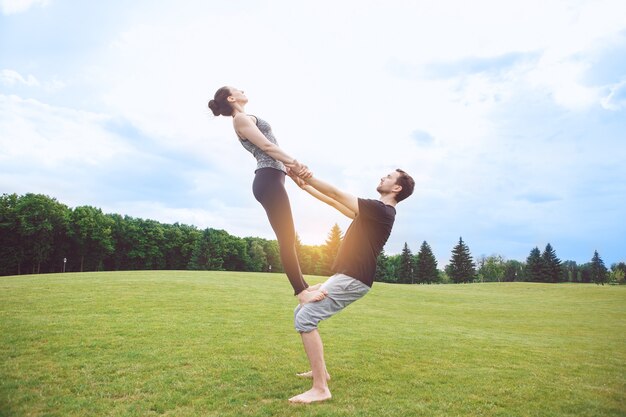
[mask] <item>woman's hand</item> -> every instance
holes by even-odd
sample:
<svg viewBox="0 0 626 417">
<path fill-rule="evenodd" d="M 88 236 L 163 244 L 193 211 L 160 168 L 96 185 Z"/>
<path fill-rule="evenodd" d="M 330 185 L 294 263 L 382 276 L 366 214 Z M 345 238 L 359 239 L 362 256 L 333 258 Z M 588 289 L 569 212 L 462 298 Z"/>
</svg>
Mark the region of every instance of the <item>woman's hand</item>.
<svg viewBox="0 0 626 417">
<path fill-rule="evenodd" d="M 313 175 L 312 173 L 307 166 L 294 159 L 291 163 L 285 163 L 286 166 L 297 176 L 305 180 Z"/>
<path fill-rule="evenodd" d="M 287 167 L 287 174 L 294 182 L 298 187 L 303 188 L 307 185 L 306 181 L 305 181 L 296 175 L 291 168 Z"/>
</svg>

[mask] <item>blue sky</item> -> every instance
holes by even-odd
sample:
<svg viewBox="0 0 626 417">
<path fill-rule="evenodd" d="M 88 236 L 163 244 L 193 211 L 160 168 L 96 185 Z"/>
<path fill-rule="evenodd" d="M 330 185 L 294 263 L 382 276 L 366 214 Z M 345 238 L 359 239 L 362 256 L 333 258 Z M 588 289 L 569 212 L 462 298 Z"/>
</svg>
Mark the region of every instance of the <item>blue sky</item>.
<svg viewBox="0 0 626 417">
<path fill-rule="evenodd" d="M 237 142 L 229 119 L 212 117 L 205 105 L 217 88 L 228 84 L 243 89 L 250 99 L 246 110 L 269 121 L 283 149 L 308 165 L 315 174 L 361 197 L 375 198 L 378 179 L 398 166 L 415 176 L 416 194 L 399 205 L 396 225 L 384 251 L 398 254 L 406 241 L 414 252 L 425 239 L 432 247 L 441 267 L 448 263 L 451 250 L 461 235 L 475 257 L 493 254 L 524 261 L 532 248 L 552 245 L 561 259 L 585 263 L 597 249 L 607 265 L 626 260 L 626 4 L 622 1 L 389 1 L 302 2 L 280 1 L 90 2 L 43 0 L 0 0 L 0 193 L 45 193 L 72 207 L 91 204 L 107 212 L 222 229 L 236 235 L 274 238 L 268 222 L 250 190 L 255 163 Z M 304 244 L 322 244 L 335 221 L 345 231 L 350 221 L 288 184 L 298 232 Z"/>
</svg>

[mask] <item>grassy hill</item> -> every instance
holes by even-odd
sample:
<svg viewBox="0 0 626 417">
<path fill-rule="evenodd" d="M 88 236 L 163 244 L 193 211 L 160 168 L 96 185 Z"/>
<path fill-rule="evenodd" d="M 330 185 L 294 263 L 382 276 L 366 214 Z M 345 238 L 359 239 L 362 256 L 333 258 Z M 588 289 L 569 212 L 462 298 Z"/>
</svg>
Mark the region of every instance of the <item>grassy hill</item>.
<svg viewBox="0 0 626 417">
<path fill-rule="evenodd" d="M 147 271 L 0 277 L 0 416 L 480 416 L 625 416 L 626 408 L 626 287 L 516 283 L 420 286 L 375 284 L 370 294 L 321 326 L 334 399 L 324 404 L 290 405 L 286 399 L 309 388 L 310 382 L 295 377 L 295 373 L 307 370 L 307 361 L 292 321 L 295 301 L 286 278 L 281 274 L 169 271 Z M 310 276 L 310 284 L 324 279 Z"/>
</svg>

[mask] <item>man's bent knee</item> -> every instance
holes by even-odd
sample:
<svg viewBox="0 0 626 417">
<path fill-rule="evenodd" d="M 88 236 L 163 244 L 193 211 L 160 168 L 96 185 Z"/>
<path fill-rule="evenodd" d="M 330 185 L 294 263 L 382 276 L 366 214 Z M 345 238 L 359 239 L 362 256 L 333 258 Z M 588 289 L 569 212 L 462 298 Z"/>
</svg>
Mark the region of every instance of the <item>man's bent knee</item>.
<svg viewBox="0 0 626 417">
<path fill-rule="evenodd" d="M 318 324 L 320 320 L 313 317 L 309 314 L 304 309 L 300 309 L 295 315 L 294 320 L 294 325 L 296 330 L 300 333 L 308 333 L 316 329 Z"/>
</svg>

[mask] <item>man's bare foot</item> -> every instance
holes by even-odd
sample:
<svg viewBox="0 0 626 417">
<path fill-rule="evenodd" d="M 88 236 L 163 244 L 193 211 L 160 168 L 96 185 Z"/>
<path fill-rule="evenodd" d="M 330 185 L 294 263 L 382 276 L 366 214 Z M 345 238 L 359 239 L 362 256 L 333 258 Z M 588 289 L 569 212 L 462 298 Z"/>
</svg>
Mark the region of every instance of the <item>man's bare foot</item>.
<svg viewBox="0 0 626 417">
<path fill-rule="evenodd" d="M 299 377 L 312 379 L 313 377 L 312 371 L 307 371 L 309 372 L 300 373 L 295 374 Z M 329 373 L 327 371 L 326 374 L 326 380 L 329 381 L 330 381 L 331 377 Z"/>
<path fill-rule="evenodd" d="M 303 403 L 308 404 L 314 402 L 319 402 L 331 399 L 332 395 L 327 387 L 323 389 L 318 389 L 314 388 L 299 395 L 293 397 L 289 399 L 289 402 L 294 403 Z"/>
<path fill-rule="evenodd" d="M 302 304 L 316 302 L 320 301 L 326 297 L 327 292 L 323 290 L 317 290 L 309 291 L 305 290 L 300 292 L 297 296 L 299 303 Z"/>
</svg>

